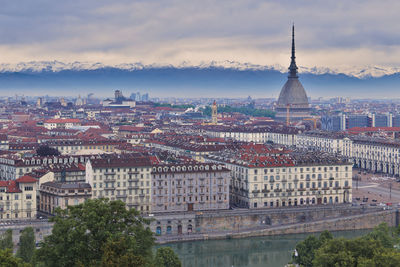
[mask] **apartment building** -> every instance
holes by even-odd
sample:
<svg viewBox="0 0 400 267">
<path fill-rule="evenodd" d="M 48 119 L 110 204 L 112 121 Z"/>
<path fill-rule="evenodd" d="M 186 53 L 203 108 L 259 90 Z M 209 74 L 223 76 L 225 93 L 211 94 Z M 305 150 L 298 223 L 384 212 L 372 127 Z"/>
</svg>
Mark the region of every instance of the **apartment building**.
<svg viewBox="0 0 400 267">
<path fill-rule="evenodd" d="M 121 200 L 125 202 L 129 208 L 134 208 L 142 212 L 151 212 L 151 174 L 153 161 L 157 159 L 147 156 L 124 154 L 120 155 L 111 155 L 107 157 L 91 159 L 86 165 L 86 182 L 90 184 L 92 188 L 92 198 L 99 198 L 105 197 L 111 200 Z"/>
<path fill-rule="evenodd" d="M 351 202 L 352 196 L 352 163 L 347 160 L 331 156 L 328 154 L 318 153 L 306 154 L 302 153 L 278 154 L 262 154 L 243 151 L 218 153 L 208 156 L 209 161 L 225 164 L 227 168 L 231 170 L 230 201 L 234 205 L 241 207 L 253 208 L 294 206 L 347 203 Z"/>
<path fill-rule="evenodd" d="M 232 140 L 245 142 L 264 143 L 273 143 L 280 144 L 288 146 L 294 146 L 296 143 L 296 135 L 302 131 L 295 128 L 287 127 L 280 124 L 272 124 L 269 126 L 258 127 L 250 126 L 230 127 L 222 126 L 210 126 L 203 128 L 206 135 L 218 138 L 232 139 Z"/>
<path fill-rule="evenodd" d="M 0 181 L 0 220 L 14 219 L 12 220 L 21 219 L 36 219 L 36 201 L 37 180 L 30 176 L 23 176 L 15 180 Z"/>
<path fill-rule="evenodd" d="M 48 214 L 53 215 L 56 208 L 59 207 L 62 209 L 68 208 L 66 207 L 76 205 L 83 203 L 86 199 L 90 199 L 92 196 L 91 188 L 90 184 L 86 183 L 71 183 L 49 182 L 45 182 L 40 185 L 39 191 L 40 195 L 39 200 L 40 198 L 39 210 Z"/>
<path fill-rule="evenodd" d="M 77 156 L 75 155 L 48 156 L 44 157 L 35 156 L 27 157 L 21 157 L 14 155 L 5 155 L 0 157 L 0 180 L 14 180 L 18 177 L 37 169 L 46 168 L 52 164 L 56 165 L 81 164 L 85 164 L 90 158 L 94 158 L 94 156 L 82 155 Z"/>
<path fill-rule="evenodd" d="M 152 169 L 151 179 L 152 189 L 152 212 L 156 213 L 163 212 L 174 212 L 193 211 L 210 210 L 229 209 L 229 193 L 230 171 L 220 164 L 210 163 L 206 164 L 202 163 L 191 163 L 189 164 L 167 164 L 155 166 Z"/>
</svg>

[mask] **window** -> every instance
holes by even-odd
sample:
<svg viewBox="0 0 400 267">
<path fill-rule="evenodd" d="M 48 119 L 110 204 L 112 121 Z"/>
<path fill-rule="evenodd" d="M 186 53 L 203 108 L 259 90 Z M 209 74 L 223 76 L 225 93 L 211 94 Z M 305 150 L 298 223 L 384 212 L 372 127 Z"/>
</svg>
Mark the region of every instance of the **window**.
<svg viewBox="0 0 400 267">
<path fill-rule="evenodd" d="M 33 187 L 31 186 L 25 186 L 24 190 L 27 191 L 33 191 Z"/>
<path fill-rule="evenodd" d="M 32 199 L 32 195 L 28 194 L 30 195 L 26 195 L 26 199 Z"/>
</svg>

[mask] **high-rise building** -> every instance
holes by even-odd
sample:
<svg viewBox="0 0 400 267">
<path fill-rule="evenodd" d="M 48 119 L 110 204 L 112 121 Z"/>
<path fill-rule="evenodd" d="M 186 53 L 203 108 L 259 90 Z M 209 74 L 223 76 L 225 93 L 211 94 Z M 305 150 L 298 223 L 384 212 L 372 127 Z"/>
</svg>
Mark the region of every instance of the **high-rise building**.
<svg viewBox="0 0 400 267">
<path fill-rule="evenodd" d="M 291 63 L 289 68 L 289 72 L 288 79 L 282 89 L 277 103 L 276 110 L 276 118 L 279 120 L 285 120 L 289 119 L 291 121 L 296 120 L 300 120 L 307 117 L 310 117 L 310 109 L 308 99 L 305 91 L 303 87 L 298 78 L 297 67 L 295 60 L 295 51 L 294 28 L 293 24 L 292 31 L 292 42 Z"/>
</svg>

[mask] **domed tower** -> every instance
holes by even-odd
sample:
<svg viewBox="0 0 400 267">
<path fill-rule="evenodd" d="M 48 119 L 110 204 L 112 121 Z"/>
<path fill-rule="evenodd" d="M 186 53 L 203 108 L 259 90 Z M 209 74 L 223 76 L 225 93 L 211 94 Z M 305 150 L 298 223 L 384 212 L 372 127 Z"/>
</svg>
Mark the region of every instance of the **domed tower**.
<svg viewBox="0 0 400 267">
<path fill-rule="evenodd" d="M 294 24 L 292 27 L 292 46 L 291 63 L 290 63 L 288 79 L 281 90 L 277 104 L 276 109 L 276 120 L 282 120 L 293 121 L 300 120 L 304 118 L 310 117 L 310 109 L 306 92 L 298 78 L 297 67 L 295 59 L 295 51 L 294 28 Z"/>
</svg>

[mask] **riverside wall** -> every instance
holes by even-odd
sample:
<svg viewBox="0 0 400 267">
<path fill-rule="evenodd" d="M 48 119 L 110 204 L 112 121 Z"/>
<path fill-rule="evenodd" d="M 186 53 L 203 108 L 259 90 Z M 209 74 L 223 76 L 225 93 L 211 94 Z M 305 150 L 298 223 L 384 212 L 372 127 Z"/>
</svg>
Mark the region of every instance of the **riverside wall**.
<svg viewBox="0 0 400 267">
<path fill-rule="evenodd" d="M 161 230 L 157 236 L 157 242 L 162 243 L 193 240 L 236 238 L 254 236 L 275 235 L 320 232 L 325 230 L 334 231 L 360 229 L 370 229 L 385 221 L 390 226 L 398 226 L 400 218 L 398 209 L 368 208 L 346 206 L 332 207 L 304 208 L 281 210 L 263 210 L 231 211 L 207 213 L 187 214 L 184 216 L 176 218 L 171 214 L 169 215 L 155 216 L 151 226 L 154 232 L 157 226 Z"/>
</svg>

